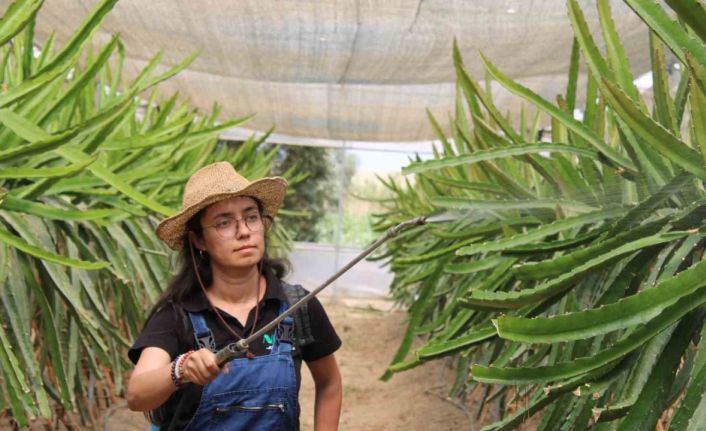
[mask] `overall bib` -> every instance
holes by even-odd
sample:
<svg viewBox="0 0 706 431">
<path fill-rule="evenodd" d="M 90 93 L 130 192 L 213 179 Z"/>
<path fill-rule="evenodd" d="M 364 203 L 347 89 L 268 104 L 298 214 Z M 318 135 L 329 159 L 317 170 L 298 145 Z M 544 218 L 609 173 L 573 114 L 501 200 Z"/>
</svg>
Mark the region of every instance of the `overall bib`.
<svg viewBox="0 0 706 431">
<path fill-rule="evenodd" d="M 185 429 L 189 431 L 197 430 L 260 431 L 278 430 L 287 431 L 296 431 L 298 427 L 299 410 L 295 369 L 291 354 L 292 344 L 293 319 L 289 315 L 275 330 L 271 353 L 251 359 L 239 358 L 229 361 L 229 374 L 221 373 L 212 381 L 203 388 L 201 401 L 192 419 Z M 213 347 L 213 337 L 201 313 L 188 313 L 191 320 L 199 347 Z M 280 314 L 288 308 L 287 302 L 282 301 L 279 311 Z"/>
</svg>

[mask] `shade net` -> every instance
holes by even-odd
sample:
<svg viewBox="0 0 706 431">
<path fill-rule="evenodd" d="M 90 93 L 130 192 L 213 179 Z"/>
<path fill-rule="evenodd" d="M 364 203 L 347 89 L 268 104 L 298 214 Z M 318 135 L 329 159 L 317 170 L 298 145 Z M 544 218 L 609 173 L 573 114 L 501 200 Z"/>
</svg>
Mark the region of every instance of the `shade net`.
<svg viewBox="0 0 706 431">
<path fill-rule="evenodd" d="M 551 100 L 564 91 L 573 35 L 564 0 L 509 0 L 394 0 L 386 1 L 262 0 L 240 1 L 206 0 L 120 0 L 94 38 L 94 45 L 106 44 L 112 34 L 120 32 L 126 48 L 125 75 L 134 76 L 158 50 L 164 49 L 163 65 L 174 65 L 195 51 L 202 51 L 197 60 L 186 70 L 162 85 L 162 95 L 177 91 L 198 107 L 208 111 L 215 101 L 221 105 L 224 118 L 256 114 L 246 126 L 254 130 L 266 130 L 274 126 L 277 133 L 291 136 L 350 141 L 422 141 L 436 138 L 426 117 L 425 108 L 444 121 L 453 109 L 456 90 L 451 43 L 457 38 L 469 71 L 481 80 L 485 76 L 478 54 L 479 49 L 504 72 Z M 76 30 L 95 2 L 87 0 L 47 0 L 39 13 L 36 31 L 40 41 L 55 31 L 59 41 L 64 41 Z M 620 1 L 612 1 L 613 16 L 636 75 L 649 69 L 648 31 L 635 14 Z M 580 0 L 590 26 L 601 44 L 595 1 Z M 512 108 L 512 97 L 497 90 L 498 104 L 504 109 Z M 3 11 L 10 2 L 0 0 Z"/>
</svg>

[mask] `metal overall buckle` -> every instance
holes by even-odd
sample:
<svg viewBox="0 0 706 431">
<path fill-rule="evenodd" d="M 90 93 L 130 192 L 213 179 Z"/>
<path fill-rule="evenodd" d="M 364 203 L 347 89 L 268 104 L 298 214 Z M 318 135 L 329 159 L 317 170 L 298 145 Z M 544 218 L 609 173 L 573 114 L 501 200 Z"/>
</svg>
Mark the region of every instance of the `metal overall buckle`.
<svg viewBox="0 0 706 431">
<path fill-rule="evenodd" d="M 197 343 L 199 348 L 206 348 L 210 350 L 212 352 L 216 352 L 216 347 L 215 340 L 212 334 L 210 332 L 206 335 L 201 337 L 197 337 Z"/>
<path fill-rule="evenodd" d="M 283 320 L 278 326 L 278 340 L 292 344 L 294 336 L 293 319 L 289 316 Z"/>
</svg>

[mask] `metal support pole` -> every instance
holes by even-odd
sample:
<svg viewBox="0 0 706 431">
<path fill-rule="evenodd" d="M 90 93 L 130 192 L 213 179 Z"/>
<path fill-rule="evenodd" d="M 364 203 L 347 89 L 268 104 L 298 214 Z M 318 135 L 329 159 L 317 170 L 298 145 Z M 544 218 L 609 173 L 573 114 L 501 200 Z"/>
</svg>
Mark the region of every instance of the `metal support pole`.
<svg viewBox="0 0 706 431">
<path fill-rule="evenodd" d="M 336 150 L 336 156 L 339 177 L 338 186 L 337 218 L 335 236 L 334 235 L 335 241 L 334 265 L 333 272 L 339 271 L 339 267 L 344 217 L 345 185 L 345 170 L 346 142 L 344 141 L 341 147 Z M 339 293 L 339 284 L 334 282 L 332 294 L 334 302 L 338 301 Z"/>
</svg>

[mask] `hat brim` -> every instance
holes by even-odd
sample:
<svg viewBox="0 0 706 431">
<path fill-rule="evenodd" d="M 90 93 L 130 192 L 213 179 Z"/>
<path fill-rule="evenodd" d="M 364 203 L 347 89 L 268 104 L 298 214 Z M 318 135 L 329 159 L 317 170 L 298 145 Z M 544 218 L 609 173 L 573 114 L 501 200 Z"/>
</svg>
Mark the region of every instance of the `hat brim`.
<svg viewBox="0 0 706 431">
<path fill-rule="evenodd" d="M 161 239 L 173 250 L 180 250 L 183 246 L 183 239 L 186 232 L 186 225 L 189 220 L 200 211 L 213 203 L 230 198 L 240 196 L 249 196 L 257 199 L 262 203 L 265 214 L 274 217 L 281 206 L 285 197 L 288 184 L 284 178 L 278 177 L 269 177 L 253 181 L 249 185 L 238 191 L 211 195 L 196 203 L 184 209 L 177 214 L 165 219 L 158 225 L 156 230 L 157 236 Z"/>
</svg>

